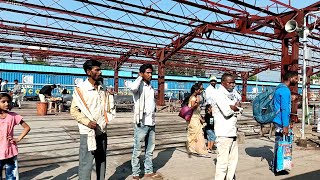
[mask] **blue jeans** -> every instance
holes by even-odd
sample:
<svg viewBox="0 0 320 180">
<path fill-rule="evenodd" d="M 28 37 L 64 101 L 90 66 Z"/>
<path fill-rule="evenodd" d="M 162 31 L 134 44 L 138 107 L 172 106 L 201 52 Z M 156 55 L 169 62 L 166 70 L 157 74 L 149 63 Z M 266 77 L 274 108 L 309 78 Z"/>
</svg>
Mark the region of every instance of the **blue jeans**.
<svg viewBox="0 0 320 180">
<path fill-rule="evenodd" d="M 148 174 L 153 173 L 153 162 L 152 164 L 153 153 L 155 146 L 155 126 L 147 126 L 141 125 L 139 128 L 137 124 L 135 124 L 134 127 L 134 144 L 132 158 L 131 164 L 132 166 L 132 175 L 135 176 L 139 176 L 141 171 L 140 168 L 140 164 L 139 157 L 141 153 L 141 149 L 142 141 L 145 141 L 145 155 L 144 166 L 145 174 Z"/>
<path fill-rule="evenodd" d="M 215 141 L 216 140 L 216 136 L 213 130 L 211 129 L 206 129 L 207 136 L 207 140 L 210 141 Z"/>
<path fill-rule="evenodd" d="M 14 156 L 14 157 L 7 159 L 0 160 L 0 179 L 2 179 L 2 172 L 4 166 L 5 168 L 6 180 L 14 180 L 19 179 L 18 171 L 18 167 L 17 156 Z"/>
<path fill-rule="evenodd" d="M 78 172 L 79 180 L 90 180 L 91 178 L 91 174 L 93 166 L 93 159 L 95 159 L 96 166 L 97 180 L 104 180 L 105 178 L 106 166 L 106 159 L 107 139 L 107 135 L 105 134 L 100 135 L 96 136 L 96 141 L 97 149 L 94 151 L 88 151 L 87 139 L 88 135 L 84 134 L 80 134 L 80 138 L 79 159 L 79 167 Z"/>
</svg>

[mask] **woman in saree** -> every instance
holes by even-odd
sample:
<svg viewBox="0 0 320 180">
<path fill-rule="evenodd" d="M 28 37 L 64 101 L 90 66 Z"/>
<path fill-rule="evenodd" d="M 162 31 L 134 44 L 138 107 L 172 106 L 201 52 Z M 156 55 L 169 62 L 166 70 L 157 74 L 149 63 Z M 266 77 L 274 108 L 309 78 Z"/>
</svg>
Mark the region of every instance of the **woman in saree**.
<svg viewBox="0 0 320 180">
<path fill-rule="evenodd" d="M 202 128 L 204 127 L 204 121 L 200 113 L 200 99 L 199 95 L 201 94 L 201 90 L 197 83 L 191 87 L 191 95 L 185 99 L 185 103 L 189 103 L 187 105 L 193 109 L 193 114 L 190 121 L 187 121 L 188 128 L 187 141 L 186 146 L 188 153 L 198 156 L 207 157 L 208 152 L 206 147 L 205 142 L 204 136 Z"/>
</svg>

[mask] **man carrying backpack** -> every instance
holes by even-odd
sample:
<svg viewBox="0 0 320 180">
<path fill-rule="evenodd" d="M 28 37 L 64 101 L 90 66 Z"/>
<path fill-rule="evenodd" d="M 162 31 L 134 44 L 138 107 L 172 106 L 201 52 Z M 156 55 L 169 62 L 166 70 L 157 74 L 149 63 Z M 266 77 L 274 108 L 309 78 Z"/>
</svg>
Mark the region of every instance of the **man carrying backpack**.
<svg viewBox="0 0 320 180">
<path fill-rule="evenodd" d="M 289 87 L 291 86 L 295 86 L 298 82 L 298 72 L 288 71 L 284 74 L 283 79 L 283 83 L 279 84 L 275 91 L 274 98 L 273 102 L 275 110 L 279 112 L 273 120 L 273 122 L 275 126 L 275 143 L 274 154 L 273 165 L 272 169 L 275 175 L 287 174 L 288 172 L 284 171 L 276 172 L 277 164 L 277 151 L 279 146 L 279 142 L 283 140 L 283 135 L 288 135 L 289 131 L 290 120 L 291 104 L 291 93 Z"/>
</svg>

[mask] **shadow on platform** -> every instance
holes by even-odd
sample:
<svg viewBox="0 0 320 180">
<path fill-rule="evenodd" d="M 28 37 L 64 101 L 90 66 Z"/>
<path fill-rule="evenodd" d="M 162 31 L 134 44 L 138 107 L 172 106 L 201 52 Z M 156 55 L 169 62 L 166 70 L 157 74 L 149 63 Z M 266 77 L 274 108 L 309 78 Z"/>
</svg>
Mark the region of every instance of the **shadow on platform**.
<svg viewBox="0 0 320 180">
<path fill-rule="evenodd" d="M 176 148 L 168 148 L 164 150 L 159 152 L 157 157 L 154 159 L 153 160 L 154 172 L 156 172 L 160 169 L 165 166 L 165 165 L 171 158 Z M 131 160 L 128 161 L 117 167 L 115 173 L 109 177 L 109 180 L 114 180 L 125 179 L 132 174 L 131 165 Z M 141 156 L 140 159 L 141 172 L 143 173 L 144 172 L 143 161 L 144 156 Z"/>
<path fill-rule="evenodd" d="M 309 172 L 304 174 L 294 176 L 292 177 L 282 179 L 284 180 L 308 180 L 306 179 L 311 180 L 319 180 L 320 178 L 320 170 L 316 170 L 316 171 Z"/>
<path fill-rule="evenodd" d="M 68 169 L 65 173 L 59 175 L 52 179 L 53 180 L 57 180 L 70 179 L 70 177 L 72 177 L 77 176 L 78 172 L 78 166 Z"/>
<path fill-rule="evenodd" d="M 52 164 L 47 166 L 35 168 L 31 170 L 26 171 L 21 173 L 19 173 L 19 176 L 21 180 L 29 180 L 34 178 L 40 174 L 44 173 L 44 172 L 53 170 L 60 167 L 60 166 L 56 164 Z"/>
<path fill-rule="evenodd" d="M 269 167 L 271 167 L 273 158 L 273 152 L 270 150 L 274 148 L 270 146 L 264 146 L 262 147 L 249 147 L 245 149 L 245 151 L 249 156 L 254 157 L 261 157 L 261 162 L 264 158 L 268 163 Z"/>
</svg>

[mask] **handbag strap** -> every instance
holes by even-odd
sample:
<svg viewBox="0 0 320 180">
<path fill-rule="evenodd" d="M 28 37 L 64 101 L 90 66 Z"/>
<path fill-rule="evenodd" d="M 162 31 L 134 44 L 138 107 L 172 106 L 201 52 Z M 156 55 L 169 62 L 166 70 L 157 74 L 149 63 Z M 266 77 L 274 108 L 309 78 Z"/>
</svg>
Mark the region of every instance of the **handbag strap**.
<svg viewBox="0 0 320 180">
<path fill-rule="evenodd" d="M 82 102 L 85 106 L 88 111 L 90 112 L 90 111 L 84 99 L 79 87 L 76 87 L 76 90 Z M 108 123 L 108 119 L 107 114 L 105 108 L 106 101 L 104 104 L 104 116 L 106 123 L 107 125 Z"/>
<path fill-rule="evenodd" d="M 104 117 L 107 125 L 109 120 L 108 119 L 107 113 L 105 109 L 107 99 L 108 97 L 108 102 L 109 104 L 109 99 L 107 91 L 105 91 L 105 97 L 104 110 Z M 109 111 L 108 110 L 108 112 L 109 112 Z"/>
<path fill-rule="evenodd" d="M 90 111 L 86 103 L 80 90 L 77 86 L 76 89 L 76 90 L 82 102 L 85 106 L 88 111 L 90 112 Z"/>
</svg>

